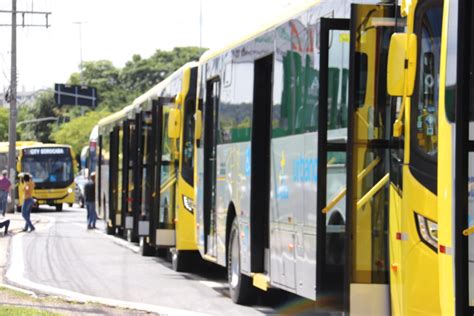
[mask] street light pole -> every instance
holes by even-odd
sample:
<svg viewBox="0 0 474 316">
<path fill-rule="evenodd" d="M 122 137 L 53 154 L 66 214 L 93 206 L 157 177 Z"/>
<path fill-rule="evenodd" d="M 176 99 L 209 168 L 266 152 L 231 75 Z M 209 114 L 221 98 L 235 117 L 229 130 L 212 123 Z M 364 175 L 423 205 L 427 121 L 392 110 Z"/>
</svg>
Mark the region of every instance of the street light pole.
<svg viewBox="0 0 474 316">
<path fill-rule="evenodd" d="M 11 57 L 11 72 L 10 95 L 10 110 L 9 133 L 9 143 L 8 166 L 8 173 L 11 184 L 15 183 L 16 171 L 15 165 L 16 163 L 16 140 L 17 136 L 16 131 L 17 109 L 16 107 L 17 97 L 17 75 L 16 66 L 17 60 L 16 51 L 17 47 L 16 28 L 17 23 L 16 14 L 16 0 L 12 0 L 12 26 Z M 14 211 L 15 195 L 15 187 L 13 184 L 10 189 L 10 203 L 8 208 L 10 213 Z"/>
<path fill-rule="evenodd" d="M 199 21 L 200 25 L 199 30 L 200 33 L 199 38 L 199 47 L 202 48 L 202 0 L 200 0 L 200 12 Z"/>
<path fill-rule="evenodd" d="M 85 22 L 79 21 L 77 22 L 73 22 L 73 23 L 78 25 L 79 27 L 79 34 L 80 62 L 79 66 L 80 76 L 80 82 L 81 86 L 85 86 L 84 81 L 82 68 L 83 66 L 82 44 L 82 24 Z M 81 112 L 81 116 L 85 115 L 84 114 L 84 106 L 80 106 Z"/>
<path fill-rule="evenodd" d="M 83 57 L 82 48 L 82 24 L 86 22 L 79 21 L 77 22 L 73 22 L 73 24 L 77 24 L 79 27 L 79 38 L 80 58 L 80 62 L 79 66 L 80 74 L 81 85 L 84 85 L 82 70 Z"/>
</svg>

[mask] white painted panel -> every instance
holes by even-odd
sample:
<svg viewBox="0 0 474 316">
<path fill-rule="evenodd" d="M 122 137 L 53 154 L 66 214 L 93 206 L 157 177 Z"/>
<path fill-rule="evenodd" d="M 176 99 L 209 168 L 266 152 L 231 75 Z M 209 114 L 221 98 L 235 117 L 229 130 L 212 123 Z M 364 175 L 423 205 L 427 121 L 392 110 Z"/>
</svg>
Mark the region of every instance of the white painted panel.
<svg viewBox="0 0 474 316">
<path fill-rule="evenodd" d="M 350 284 L 350 316 L 377 316 L 390 315 L 389 286 L 388 284 Z"/>
<path fill-rule="evenodd" d="M 121 214 L 116 214 L 116 222 L 115 220 L 116 226 L 121 226 L 122 222 L 121 221 Z"/>
<path fill-rule="evenodd" d="M 133 217 L 131 216 L 126 216 L 125 223 L 125 228 L 128 229 L 133 229 Z"/>
<path fill-rule="evenodd" d="M 176 243 L 175 238 L 175 230 L 171 229 L 157 229 L 156 232 L 156 245 L 159 246 L 175 246 Z"/>
<path fill-rule="evenodd" d="M 149 221 L 139 221 L 138 230 L 139 237 L 140 236 L 148 236 L 149 234 Z"/>
</svg>

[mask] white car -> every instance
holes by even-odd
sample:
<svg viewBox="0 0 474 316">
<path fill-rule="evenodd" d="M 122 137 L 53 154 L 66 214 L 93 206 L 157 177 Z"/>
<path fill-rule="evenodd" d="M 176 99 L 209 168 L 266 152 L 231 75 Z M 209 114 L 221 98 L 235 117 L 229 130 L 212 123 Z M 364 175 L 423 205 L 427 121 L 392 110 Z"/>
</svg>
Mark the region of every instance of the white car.
<svg viewBox="0 0 474 316">
<path fill-rule="evenodd" d="M 84 208 L 85 204 L 84 197 L 84 187 L 87 182 L 88 182 L 88 178 L 86 176 L 86 169 L 81 169 L 75 178 L 76 187 L 75 188 L 75 203 L 76 203 L 82 208 Z"/>
</svg>

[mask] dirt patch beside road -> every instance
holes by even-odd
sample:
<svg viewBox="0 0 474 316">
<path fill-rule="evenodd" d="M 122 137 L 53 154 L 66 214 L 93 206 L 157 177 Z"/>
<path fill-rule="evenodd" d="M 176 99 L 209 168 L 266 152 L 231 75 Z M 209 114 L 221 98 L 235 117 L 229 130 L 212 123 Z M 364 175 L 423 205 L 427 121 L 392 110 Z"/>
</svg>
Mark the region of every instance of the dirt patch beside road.
<svg viewBox="0 0 474 316">
<path fill-rule="evenodd" d="M 43 311 L 46 311 L 61 315 L 141 315 L 157 315 L 157 314 L 127 309 L 110 307 L 98 304 L 90 303 L 82 303 L 67 301 L 60 298 L 48 296 L 36 297 L 17 291 L 5 288 L 0 286 L 0 305 L 5 306 L 10 306 L 20 308 L 31 308 Z"/>
</svg>

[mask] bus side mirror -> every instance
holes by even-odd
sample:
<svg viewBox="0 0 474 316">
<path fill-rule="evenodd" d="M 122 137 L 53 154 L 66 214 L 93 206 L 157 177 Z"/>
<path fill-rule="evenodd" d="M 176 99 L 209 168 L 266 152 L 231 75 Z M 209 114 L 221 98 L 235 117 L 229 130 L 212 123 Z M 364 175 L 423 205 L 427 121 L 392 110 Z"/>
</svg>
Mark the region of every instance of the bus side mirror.
<svg viewBox="0 0 474 316">
<path fill-rule="evenodd" d="M 181 105 L 184 101 L 184 95 L 182 93 L 178 93 L 175 97 L 175 102 L 174 102 L 177 106 Z"/>
<path fill-rule="evenodd" d="M 201 136 L 202 128 L 202 112 L 201 110 L 197 110 L 195 116 L 195 136 L 196 140 L 200 140 L 202 135 Z"/>
<path fill-rule="evenodd" d="M 180 134 L 181 120 L 181 114 L 179 109 L 171 109 L 169 113 L 168 122 L 168 137 L 172 139 L 176 139 L 179 138 Z"/>
<path fill-rule="evenodd" d="M 394 96 L 411 96 L 413 93 L 415 83 L 417 56 L 417 38 L 415 34 L 398 33 L 394 33 L 391 38 L 388 56 L 387 83 L 387 90 L 389 95 Z"/>
</svg>

